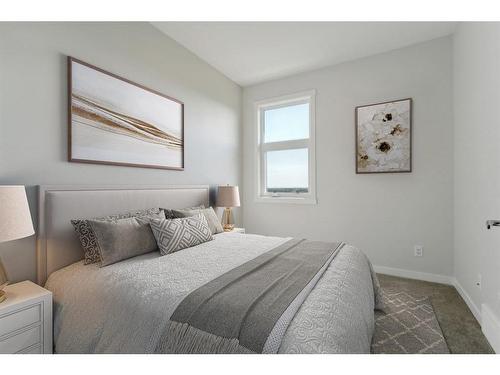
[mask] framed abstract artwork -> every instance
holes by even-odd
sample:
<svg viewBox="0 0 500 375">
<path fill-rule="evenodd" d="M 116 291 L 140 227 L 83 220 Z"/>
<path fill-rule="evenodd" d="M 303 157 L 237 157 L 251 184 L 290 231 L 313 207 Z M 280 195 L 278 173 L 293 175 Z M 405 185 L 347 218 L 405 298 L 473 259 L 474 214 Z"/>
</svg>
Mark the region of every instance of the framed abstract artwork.
<svg viewBox="0 0 500 375">
<path fill-rule="evenodd" d="M 412 98 L 355 107 L 356 155 L 356 173 L 399 173 L 412 172 L 412 153 L 411 146 Z"/>
<path fill-rule="evenodd" d="M 184 170 L 184 104 L 180 101 L 68 56 L 68 159 L 72 162 L 79 162 L 180 170 Z"/>
</svg>

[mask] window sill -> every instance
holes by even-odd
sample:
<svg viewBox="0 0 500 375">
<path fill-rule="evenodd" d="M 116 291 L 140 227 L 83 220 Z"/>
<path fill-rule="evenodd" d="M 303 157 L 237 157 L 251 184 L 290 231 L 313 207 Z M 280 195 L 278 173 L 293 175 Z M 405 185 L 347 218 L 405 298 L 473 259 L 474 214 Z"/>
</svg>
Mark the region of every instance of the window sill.
<svg viewBox="0 0 500 375">
<path fill-rule="evenodd" d="M 313 205 L 317 204 L 317 202 L 316 198 L 307 197 L 303 198 L 299 197 L 279 197 L 263 196 L 259 196 L 255 198 L 255 202 L 258 203 L 273 203 L 282 204 L 308 204 Z"/>
</svg>

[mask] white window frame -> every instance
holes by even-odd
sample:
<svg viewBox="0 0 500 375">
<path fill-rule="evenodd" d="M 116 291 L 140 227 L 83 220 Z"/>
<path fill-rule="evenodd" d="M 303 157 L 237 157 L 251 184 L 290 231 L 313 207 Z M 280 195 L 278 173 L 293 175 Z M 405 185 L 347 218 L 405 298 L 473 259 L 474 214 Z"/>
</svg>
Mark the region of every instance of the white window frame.
<svg viewBox="0 0 500 375">
<path fill-rule="evenodd" d="M 256 102 L 254 111 L 256 135 L 254 138 L 256 142 L 255 146 L 256 154 L 255 160 L 256 202 L 277 203 L 316 204 L 316 181 L 315 138 L 315 89 L 263 100 Z M 264 159 L 267 151 L 284 150 L 299 148 L 308 148 L 308 178 L 309 186 L 308 193 L 268 193 L 266 190 L 266 163 Z M 264 111 L 303 103 L 309 103 L 309 139 L 304 139 L 273 142 L 264 143 Z"/>
</svg>

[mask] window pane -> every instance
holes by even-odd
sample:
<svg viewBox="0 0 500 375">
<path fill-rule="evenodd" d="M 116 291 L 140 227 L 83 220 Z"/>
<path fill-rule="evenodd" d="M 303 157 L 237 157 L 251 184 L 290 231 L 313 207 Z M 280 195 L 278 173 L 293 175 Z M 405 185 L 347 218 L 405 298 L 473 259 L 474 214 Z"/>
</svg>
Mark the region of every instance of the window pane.
<svg viewBox="0 0 500 375">
<path fill-rule="evenodd" d="M 303 103 L 305 104 L 293 105 L 274 109 L 264 110 L 264 142 L 273 142 L 290 140 L 305 139 L 309 138 L 309 103 Z"/>
<path fill-rule="evenodd" d="M 280 192 L 285 193 L 308 193 L 308 148 L 301 149 L 297 149 L 274 151 L 268 151 L 266 154 L 266 161 L 267 183 L 266 190 L 270 193 L 276 193 Z"/>
</svg>

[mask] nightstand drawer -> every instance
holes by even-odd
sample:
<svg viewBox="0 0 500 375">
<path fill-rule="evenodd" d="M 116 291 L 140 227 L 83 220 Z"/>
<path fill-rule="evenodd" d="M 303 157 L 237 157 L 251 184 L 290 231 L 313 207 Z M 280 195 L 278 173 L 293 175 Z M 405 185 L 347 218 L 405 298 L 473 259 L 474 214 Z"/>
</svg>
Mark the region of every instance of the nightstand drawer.
<svg viewBox="0 0 500 375">
<path fill-rule="evenodd" d="M 42 327 L 38 326 L 10 337 L 6 339 L 0 340 L 0 353 L 15 353 L 21 351 L 41 342 L 41 328 Z"/>
<path fill-rule="evenodd" d="M 19 311 L 16 311 L 2 317 L 0 317 L 0 337 L 6 334 L 11 333 L 21 328 L 26 327 L 41 320 L 41 304 L 37 304 Z"/>
</svg>

